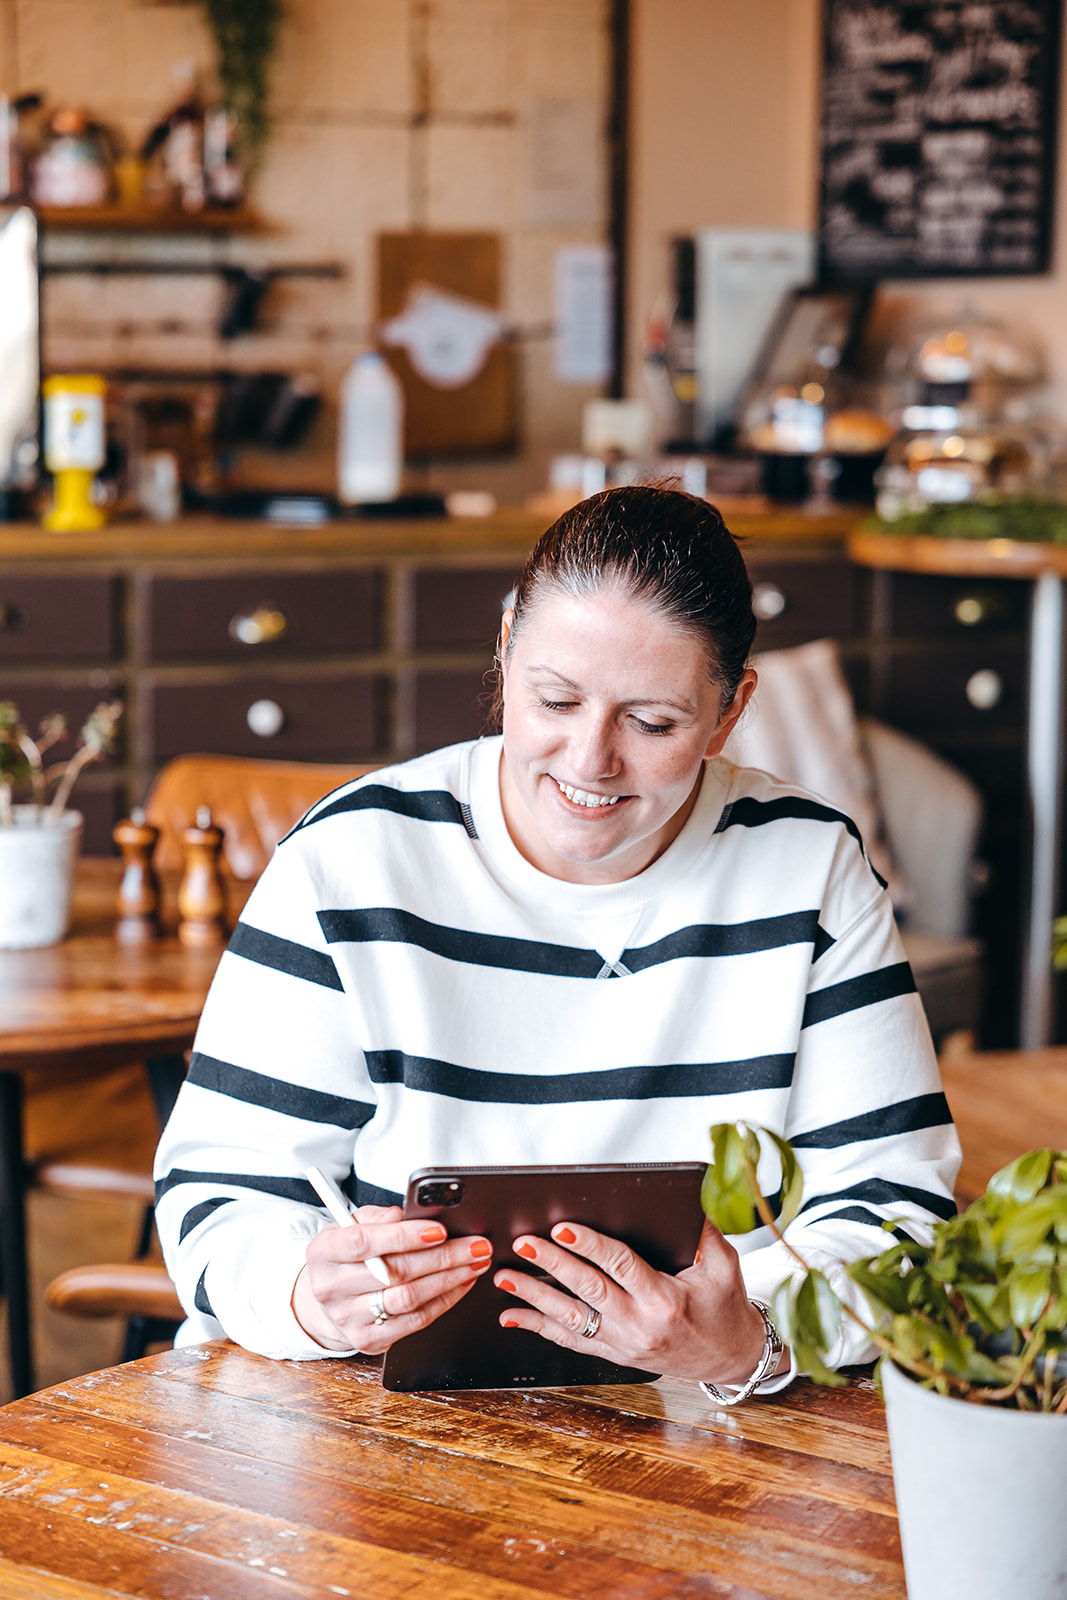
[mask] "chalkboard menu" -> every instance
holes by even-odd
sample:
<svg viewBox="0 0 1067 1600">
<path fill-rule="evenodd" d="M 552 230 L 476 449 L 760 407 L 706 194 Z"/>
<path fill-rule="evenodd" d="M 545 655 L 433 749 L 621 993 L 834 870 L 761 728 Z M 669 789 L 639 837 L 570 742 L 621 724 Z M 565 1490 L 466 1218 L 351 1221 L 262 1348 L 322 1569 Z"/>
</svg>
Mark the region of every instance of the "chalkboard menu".
<svg viewBox="0 0 1067 1600">
<path fill-rule="evenodd" d="M 1022 274 L 1046 271 L 1049 263 L 1059 50 L 1060 0 L 824 0 L 824 55 L 820 216 L 820 275 L 824 280 L 854 281 L 888 277 Z"/>
</svg>

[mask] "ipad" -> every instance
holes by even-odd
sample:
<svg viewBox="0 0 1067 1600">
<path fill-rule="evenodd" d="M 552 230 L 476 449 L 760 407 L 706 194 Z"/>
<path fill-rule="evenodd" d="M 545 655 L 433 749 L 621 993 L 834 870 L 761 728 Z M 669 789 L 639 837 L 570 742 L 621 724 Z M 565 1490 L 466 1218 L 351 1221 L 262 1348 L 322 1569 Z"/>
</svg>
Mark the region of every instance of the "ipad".
<svg viewBox="0 0 1067 1600">
<path fill-rule="evenodd" d="M 451 1236 L 484 1234 L 494 1246 L 493 1265 L 464 1298 L 429 1327 L 399 1340 L 386 1352 L 382 1381 L 386 1389 L 404 1391 L 616 1384 L 654 1381 L 656 1374 L 617 1365 L 593 1355 L 565 1350 L 523 1329 L 503 1329 L 499 1315 L 517 1300 L 494 1285 L 494 1274 L 509 1267 L 532 1276 L 539 1269 L 513 1252 L 513 1240 L 526 1233 L 545 1238 L 559 1221 L 579 1222 L 625 1242 L 658 1270 L 674 1274 L 692 1265 L 704 1220 L 699 1198 L 706 1162 L 559 1166 L 422 1168 L 410 1175 L 404 1210 L 406 1218 L 439 1220 Z"/>
</svg>

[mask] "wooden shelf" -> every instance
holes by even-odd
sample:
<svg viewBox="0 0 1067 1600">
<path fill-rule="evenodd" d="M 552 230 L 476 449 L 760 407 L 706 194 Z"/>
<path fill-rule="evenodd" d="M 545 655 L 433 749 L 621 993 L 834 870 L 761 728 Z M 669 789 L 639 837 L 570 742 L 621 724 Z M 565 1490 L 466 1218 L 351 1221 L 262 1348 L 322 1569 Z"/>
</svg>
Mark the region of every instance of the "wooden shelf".
<svg viewBox="0 0 1067 1600">
<path fill-rule="evenodd" d="M 145 233 L 223 234 L 237 232 L 268 232 L 268 225 L 261 216 L 249 207 L 211 208 L 195 213 L 113 203 L 95 207 L 40 207 L 37 214 L 45 228 L 51 230 L 103 231 Z"/>
</svg>

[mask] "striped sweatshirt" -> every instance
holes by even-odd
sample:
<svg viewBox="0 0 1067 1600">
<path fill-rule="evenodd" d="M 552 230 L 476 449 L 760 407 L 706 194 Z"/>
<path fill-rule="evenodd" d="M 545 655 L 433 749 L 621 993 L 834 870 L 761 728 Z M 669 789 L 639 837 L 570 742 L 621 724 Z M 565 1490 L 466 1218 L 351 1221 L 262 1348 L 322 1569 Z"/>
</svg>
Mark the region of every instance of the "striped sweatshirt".
<svg viewBox="0 0 1067 1600">
<path fill-rule="evenodd" d="M 804 1205 L 786 1235 L 807 1260 L 842 1280 L 837 1264 L 884 1248 L 883 1218 L 914 1234 L 954 1211 L 951 1192 L 959 1155 L 926 1024 L 883 883 L 870 868 L 855 823 L 806 792 L 720 758 L 709 762 L 693 813 L 666 852 L 636 877 L 610 885 L 577 885 L 545 875 L 520 856 L 508 833 L 499 794 L 500 738 L 452 747 L 352 782 L 318 803 L 278 848 L 247 903 L 207 998 L 188 1075 L 156 1155 L 157 1220 L 166 1260 L 188 1316 L 179 1343 L 225 1336 L 271 1357 L 324 1356 L 295 1320 L 289 1301 L 309 1241 L 328 1221 L 304 1175 L 312 1162 L 334 1176 L 355 1202 L 400 1203 L 410 1173 L 420 1166 L 707 1160 L 710 1124 L 744 1118 L 790 1138 L 804 1173 Z M 768 1298 L 793 1267 L 786 1248 L 764 1228 L 734 1239 L 750 1294 Z M 832 1355 L 838 1363 L 864 1357 L 849 1323 Z"/>
</svg>

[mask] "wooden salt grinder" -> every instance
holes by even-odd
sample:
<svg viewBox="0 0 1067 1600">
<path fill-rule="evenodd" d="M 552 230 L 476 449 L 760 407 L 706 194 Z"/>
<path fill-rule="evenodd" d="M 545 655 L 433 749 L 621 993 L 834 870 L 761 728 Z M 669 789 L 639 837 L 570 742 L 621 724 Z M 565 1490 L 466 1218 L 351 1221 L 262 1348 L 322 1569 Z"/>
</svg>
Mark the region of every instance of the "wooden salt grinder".
<svg viewBox="0 0 1067 1600">
<path fill-rule="evenodd" d="M 113 838 L 121 850 L 123 861 L 123 874 L 117 894 L 119 917 L 115 931 L 116 940 L 125 944 L 138 944 L 157 938 L 160 932 L 159 913 L 160 896 L 158 882 L 152 866 L 152 854 L 159 835 L 159 829 L 146 821 L 144 811 L 138 808 L 113 828 Z"/>
<path fill-rule="evenodd" d="M 181 918 L 178 930 L 179 938 L 184 945 L 199 948 L 215 946 L 225 939 L 224 898 L 218 863 L 223 832 L 212 824 L 210 810 L 203 805 L 197 811 L 195 825 L 185 830 L 183 836 L 185 868 L 177 899 Z"/>
</svg>

